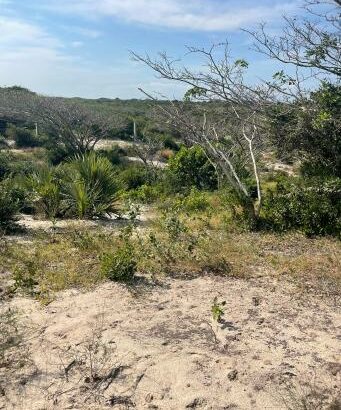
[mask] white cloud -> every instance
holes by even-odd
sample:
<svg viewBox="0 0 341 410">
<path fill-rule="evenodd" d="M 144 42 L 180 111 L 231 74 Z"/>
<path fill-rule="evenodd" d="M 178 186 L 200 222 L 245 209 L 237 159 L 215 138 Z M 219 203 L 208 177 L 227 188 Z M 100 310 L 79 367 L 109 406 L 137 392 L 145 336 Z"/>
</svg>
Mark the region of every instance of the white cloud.
<svg viewBox="0 0 341 410">
<path fill-rule="evenodd" d="M 262 5 L 250 0 L 186 0 L 169 0 L 165 1 L 157 0 L 77 0 L 71 1 L 61 0 L 56 4 L 46 3 L 46 7 L 65 13 L 78 14 L 92 18 L 96 17 L 111 16 L 125 21 L 177 29 L 187 29 L 205 31 L 222 31 L 233 30 L 263 20 L 273 20 L 296 6 L 296 0 L 287 0 L 286 4 L 281 1 L 265 1 Z"/>
<path fill-rule="evenodd" d="M 39 25 L 9 16 L 0 16 L 0 86 L 21 85 L 34 91 L 49 95 L 78 96 L 93 98 L 104 97 L 118 97 L 122 98 L 141 97 L 140 93 L 137 89 L 139 85 L 148 85 L 153 78 L 152 74 L 137 69 L 131 65 L 127 55 L 127 61 L 121 61 L 112 66 L 86 60 L 77 55 L 76 51 L 81 45 L 80 41 L 74 41 L 69 49 L 58 39 L 51 35 Z"/>
</svg>

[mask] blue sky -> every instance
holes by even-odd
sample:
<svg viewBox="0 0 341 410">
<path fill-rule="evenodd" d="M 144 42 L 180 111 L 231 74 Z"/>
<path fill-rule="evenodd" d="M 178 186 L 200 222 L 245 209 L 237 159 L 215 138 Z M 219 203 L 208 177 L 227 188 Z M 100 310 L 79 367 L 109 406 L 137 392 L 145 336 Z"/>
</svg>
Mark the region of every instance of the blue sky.
<svg viewBox="0 0 341 410">
<path fill-rule="evenodd" d="M 44 94 L 96 98 L 100 97 L 141 98 L 138 86 L 151 91 L 160 91 L 171 96 L 180 96 L 183 90 L 171 84 L 161 81 L 146 67 L 131 60 L 128 50 L 155 55 L 159 51 L 165 51 L 173 57 L 184 56 L 186 45 L 202 47 L 229 40 L 234 58 L 246 58 L 250 64 L 250 78 L 266 77 L 276 70 L 276 65 L 250 50 L 250 40 L 247 35 L 240 31 L 240 27 L 252 27 L 261 22 L 266 22 L 273 33 L 280 28 L 282 15 L 297 13 L 300 0 L 115 0 L 0 0 L 0 86 L 21 85 Z M 187 60 L 188 64 L 195 66 L 196 61 Z"/>
</svg>

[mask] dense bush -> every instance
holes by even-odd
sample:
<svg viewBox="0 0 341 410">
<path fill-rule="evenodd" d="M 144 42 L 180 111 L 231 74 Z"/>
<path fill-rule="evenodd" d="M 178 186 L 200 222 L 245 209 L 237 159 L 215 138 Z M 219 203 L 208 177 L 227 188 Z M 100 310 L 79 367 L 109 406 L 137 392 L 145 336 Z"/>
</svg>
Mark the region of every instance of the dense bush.
<svg viewBox="0 0 341 410">
<path fill-rule="evenodd" d="M 153 185 L 145 184 L 135 189 L 130 191 L 127 195 L 129 198 L 135 201 L 142 203 L 149 204 L 153 202 L 162 197 L 161 187 L 157 185 Z"/>
<path fill-rule="evenodd" d="M 207 211 L 210 206 L 210 205 L 207 193 L 200 191 L 199 192 L 196 188 L 192 188 L 188 195 L 185 196 L 178 201 L 180 209 L 186 212 L 191 213 L 202 212 Z"/>
<path fill-rule="evenodd" d="M 98 150 L 97 153 L 105 157 L 114 165 L 118 165 L 122 163 L 122 159 L 126 154 L 125 150 L 117 145 L 112 146 L 109 150 L 102 149 L 104 150 Z"/>
<path fill-rule="evenodd" d="M 335 179 L 327 181 L 319 180 L 308 183 L 298 182 L 282 182 L 278 184 L 276 189 L 267 195 L 264 202 L 263 209 L 264 221 L 267 227 L 273 230 L 282 232 L 292 229 L 299 229 L 308 236 L 319 235 L 341 235 L 341 179 Z"/>
<path fill-rule="evenodd" d="M 143 185 L 147 184 L 151 181 L 152 177 L 151 172 L 147 167 L 141 164 L 130 164 L 130 165 L 120 170 L 118 177 L 123 187 L 127 190 L 137 189 Z"/>
<path fill-rule="evenodd" d="M 125 244 L 118 248 L 115 252 L 107 253 L 103 256 L 101 264 L 101 270 L 105 277 L 109 278 L 110 280 L 127 282 L 132 280 L 136 272 L 137 268 L 137 264 L 135 260 L 133 246 L 129 243 L 123 243 Z"/>
<path fill-rule="evenodd" d="M 45 147 L 47 151 L 47 155 L 49 163 L 53 165 L 57 165 L 61 163 L 69 158 L 69 154 L 66 148 L 65 147 L 56 145 L 47 140 L 44 144 Z"/>
<path fill-rule="evenodd" d="M 23 148 L 36 147 L 41 145 L 41 141 L 36 137 L 35 137 L 33 133 L 30 129 L 14 126 L 16 125 L 10 125 L 6 131 L 6 133 L 7 137 L 15 141 L 15 145 L 19 148 Z"/>
<path fill-rule="evenodd" d="M 20 155 L 16 156 L 10 151 L 0 151 L 0 180 L 6 178 L 10 176 L 27 176 L 32 174 L 37 168 L 37 159 L 33 158 L 24 157 Z"/>
<path fill-rule="evenodd" d="M 187 190 L 192 187 L 208 190 L 216 189 L 217 185 L 217 176 L 214 168 L 207 158 L 202 148 L 198 146 L 194 146 L 190 148 L 181 147 L 180 151 L 169 160 L 169 182 L 175 191 Z"/>
</svg>

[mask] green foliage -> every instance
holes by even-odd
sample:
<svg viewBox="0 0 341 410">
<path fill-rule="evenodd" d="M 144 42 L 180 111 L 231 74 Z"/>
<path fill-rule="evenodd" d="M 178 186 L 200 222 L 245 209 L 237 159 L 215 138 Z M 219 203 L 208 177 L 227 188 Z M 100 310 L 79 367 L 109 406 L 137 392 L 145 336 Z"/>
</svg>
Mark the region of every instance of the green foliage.
<svg viewBox="0 0 341 410">
<path fill-rule="evenodd" d="M 0 182 L 0 231 L 7 231 L 13 228 L 16 219 L 16 215 L 20 208 L 20 200 L 19 193 L 17 187 L 15 183 L 12 179 L 6 179 Z"/>
<path fill-rule="evenodd" d="M 269 192 L 264 202 L 263 209 L 263 215 L 266 226 L 273 230 L 282 232 L 294 229 L 302 230 L 307 236 L 322 235 L 330 235 L 341 236 L 341 179 L 308 181 L 306 184 L 301 181 L 289 182 L 280 182 L 274 192 Z"/>
<path fill-rule="evenodd" d="M 145 166 L 138 164 L 132 164 L 122 169 L 122 170 L 119 174 L 118 178 L 124 188 L 129 191 L 129 190 L 136 189 L 150 182 L 151 180 L 151 173 L 149 169 Z"/>
<path fill-rule="evenodd" d="M 135 210 L 131 208 L 131 223 L 122 230 L 120 235 L 121 243 L 117 249 L 113 252 L 104 253 L 101 262 L 101 271 L 105 277 L 109 278 L 110 280 L 128 282 L 133 279 L 137 270 L 137 262 L 133 243 L 131 237 L 134 227 L 134 220 L 136 216 Z"/>
<path fill-rule="evenodd" d="M 185 196 L 179 200 L 179 205 L 180 209 L 184 211 L 189 213 L 202 212 L 207 211 L 210 207 L 210 205 L 207 193 L 198 190 L 197 188 L 193 187 L 189 193 L 189 194 Z"/>
<path fill-rule="evenodd" d="M 115 171 L 108 159 L 100 156 L 94 152 L 79 156 L 69 162 L 64 170 L 62 190 L 67 206 L 68 212 L 80 218 L 84 218 L 97 216 L 98 217 L 106 215 L 114 210 L 114 204 L 117 199 L 117 193 L 118 189 Z"/>
<path fill-rule="evenodd" d="M 97 153 L 105 157 L 114 165 L 120 165 L 122 162 L 122 157 L 126 155 L 126 154 L 125 150 L 117 145 L 113 145 L 110 149 L 106 150 L 98 150 Z"/>
<path fill-rule="evenodd" d="M 169 160 L 168 176 L 171 187 L 173 191 L 185 191 L 192 187 L 195 187 L 200 190 L 212 190 L 217 188 L 217 176 L 214 168 L 207 158 L 202 148 L 198 146 L 194 146 L 190 148 L 181 147 L 180 151 Z"/>
<path fill-rule="evenodd" d="M 136 270 L 137 265 L 134 256 L 133 250 L 131 246 L 127 245 L 123 245 L 114 252 L 105 254 L 103 257 L 101 265 L 101 270 L 104 275 L 111 280 L 116 281 L 121 281 L 126 282 L 131 281 L 134 277 Z"/>
<path fill-rule="evenodd" d="M 37 162 L 42 161 L 35 156 L 30 153 L 25 153 L 25 156 L 21 155 L 17 155 L 13 154 L 10 150 L 6 151 L 0 151 L 0 180 L 6 178 L 10 177 L 23 176 L 27 176 L 33 173 L 37 168 Z"/>
<path fill-rule="evenodd" d="M 60 182 L 54 168 L 43 166 L 27 178 L 27 184 L 33 195 L 32 201 L 38 213 L 43 213 L 45 217 L 53 220 L 62 211 L 61 206 L 61 191 Z"/>
<path fill-rule="evenodd" d="M 123 125 L 114 129 L 110 130 L 108 137 L 114 139 L 131 140 L 133 135 L 133 121 L 130 119 L 126 119 Z"/>
<path fill-rule="evenodd" d="M 69 153 L 65 147 L 52 143 L 48 140 L 47 140 L 44 145 L 47 151 L 47 155 L 49 162 L 53 165 L 57 165 L 61 163 L 69 158 Z"/>
<path fill-rule="evenodd" d="M 162 196 L 161 188 L 157 185 L 153 185 L 145 184 L 135 189 L 130 191 L 128 195 L 129 197 L 130 198 L 138 202 L 146 204 L 150 204 L 154 202 Z"/>
<path fill-rule="evenodd" d="M 283 104 L 279 104 L 272 108 L 270 115 L 270 125 L 272 132 L 272 139 L 282 157 L 292 157 L 295 153 L 303 160 L 302 173 L 308 176 L 321 176 L 328 177 L 332 176 L 341 177 L 341 140 L 340 136 L 341 114 L 341 86 L 324 82 L 316 92 L 312 92 L 309 99 L 301 101 L 291 105 Z"/>
<path fill-rule="evenodd" d="M 7 152 L 0 152 L 0 180 L 4 178 L 10 174 L 11 170 L 11 165 L 12 155 Z"/>
<path fill-rule="evenodd" d="M 211 307 L 212 316 L 214 321 L 221 322 L 222 318 L 224 315 L 224 307 L 226 303 L 225 301 L 219 302 L 217 297 L 215 297 L 213 301 L 213 303 Z"/>
<path fill-rule="evenodd" d="M 16 147 L 20 148 L 35 147 L 40 146 L 41 142 L 38 138 L 34 136 L 32 130 L 26 128 L 18 127 L 14 125 L 10 125 L 6 130 L 6 134 L 7 138 L 14 140 L 15 142 Z"/>
<path fill-rule="evenodd" d="M 201 88 L 199 87 L 195 86 L 189 89 L 185 92 L 183 100 L 186 102 L 190 102 L 191 101 L 205 96 L 207 92 L 208 91 L 203 88 Z"/>
<path fill-rule="evenodd" d="M 37 255 L 36 254 L 26 259 L 23 258 L 20 262 L 16 267 L 13 273 L 14 289 L 19 289 L 33 296 L 35 293 L 35 288 L 38 284 L 36 277 L 39 270 L 40 264 L 37 259 Z"/>
<path fill-rule="evenodd" d="M 205 232 L 190 229 L 182 215 L 180 218 L 178 210 L 164 211 L 162 216 L 158 222 L 156 229 L 150 231 L 148 237 L 142 240 L 140 246 L 140 256 L 139 265 L 142 271 L 159 274 L 161 272 L 172 274 L 183 273 L 188 273 L 192 274 L 201 269 L 201 264 L 197 261 L 205 259 L 200 245 L 205 237 Z"/>
<path fill-rule="evenodd" d="M 247 68 L 249 67 L 249 63 L 246 60 L 242 59 L 237 59 L 234 64 L 235 64 L 236 67 Z"/>
</svg>

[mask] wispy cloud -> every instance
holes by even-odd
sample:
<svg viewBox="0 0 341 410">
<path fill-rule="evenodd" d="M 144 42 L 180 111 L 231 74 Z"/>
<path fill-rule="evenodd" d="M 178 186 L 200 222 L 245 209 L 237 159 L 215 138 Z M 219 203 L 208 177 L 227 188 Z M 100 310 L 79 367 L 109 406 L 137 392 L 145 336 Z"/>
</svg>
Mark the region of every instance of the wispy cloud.
<svg viewBox="0 0 341 410">
<path fill-rule="evenodd" d="M 138 85 L 132 80 L 136 68 L 128 65 L 129 61 L 123 61 L 112 66 L 85 59 L 78 55 L 79 48 L 83 45 L 81 41 L 64 41 L 52 35 L 44 28 L 40 26 L 37 22 L 27 21 L 17 17 L 0 14 L 0 86 L 20 85 L 41 93 L 52 95 L 95 97 L 105 96 L 110 97 L 136 97 L 141 96 L 137 89 Z M 139 72 L 140 85 L 148 83 L 152 76 Z"/>
<path fill-rule="evenodd" d="M 57 57 L 60 54 L 58 50 L 62 48 L 62 43 L 56 38 L 50 35 L 42 28 L 38 25 L 34 24 L 15 18 L 8 16 L 0 16 L 0 28 L 1 32 L 0 41 L 0 46 L 1 60 L 4 60 L 9 55 L 16 53 L 26 52 L 28 48 L 31 52 L 35 48 L 41 50 L 43 49 L 53 51 Z"/>
<path fill-rule="evenodd" d="M 105 16 L 117 18 L 127 22 L 132 22 L 154 26 L 166 27 L 176 29 L 184 29 L 206 31 L 223 31 L 234 30 L 246 25 L 252 24 L 261 20 L 272 20 L 293 9 L 296 5 L 296 0 L 289 0 L 285 2 L 277 0 L 271 1 L 266 1 L 261 5 L 257 5 L 255 1 L 247 0 L 186 0 L 169 0 L 165 1 L 155 0 L 75 0 L 71 2 L 66 0 L 61 0 L 57 3 L 45 3 L 46 7 L 65 13 L 77 14 L 92 18 Z"/>
</svg>

